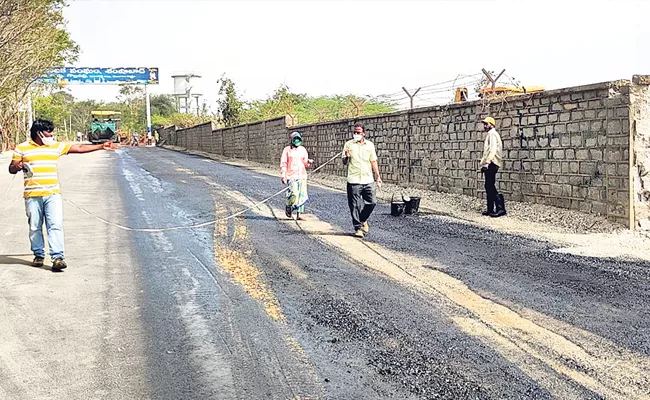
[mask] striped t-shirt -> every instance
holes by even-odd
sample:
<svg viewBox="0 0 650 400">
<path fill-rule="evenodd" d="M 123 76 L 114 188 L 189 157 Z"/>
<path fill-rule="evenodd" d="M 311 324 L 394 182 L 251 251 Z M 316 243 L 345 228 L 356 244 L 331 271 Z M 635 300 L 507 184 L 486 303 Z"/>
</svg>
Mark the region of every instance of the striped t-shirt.
<svg viewBox="0 0 650 400">
<path fill-rule="evenodd" d="M 14 151 L 13 158 L 14 161 L 21 161 L 25 164 L 29 164 L 33 172 L 33 176 L 28 178 L 25 173 L 24 182 L 24 197 L 42 197 L 61 193 L 58 177 L 57 164 L 59 157 L 68 153 L 71 147 L 71 143 L 56 143 L 48 146 L 44 145 L 40 146 L 32 140 L 17 145 Z"/>
</svg>

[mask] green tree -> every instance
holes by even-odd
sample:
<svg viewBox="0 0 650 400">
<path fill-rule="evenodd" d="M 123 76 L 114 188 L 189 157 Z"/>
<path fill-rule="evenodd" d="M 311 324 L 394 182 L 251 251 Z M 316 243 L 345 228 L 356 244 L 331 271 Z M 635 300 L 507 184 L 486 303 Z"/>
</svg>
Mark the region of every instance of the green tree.
<svg viewBox="0 0 650 400">
<path fill-rule="evenodd" d="M 286 85 L 282 85 L 270 96 L 266 99 L 253 101 L 247 104 L 242 121 L 247 122 L 253 122 L 287 115 L 291 116 L 295 124 L 305 124 L 356 117 L 357 115 L 355 104 L 359 105 L 359 116 L 373 115 L 395 111 L 395 105 L 390 103 L 374 99 L 369 99 L 353 95 L 340 95 L 312 97 L 305 94 L 293 93 Z"/>
<path fill-rule="evenodd" d="M 0 130 L 3 148 L 7 145 L 10 138 L 22 133 L 26 128 L 20 121 L 19 110 L 24 101 L 29 86 L 54 67 L 75 61 L 79 51 L 78 47 L 70 37 L 66 30 L 62 11 L 66 4 L 64 0 L 2 0 L 0 4 Z"/>
<path fill-rule="evenodd" d="M 217 102 L 218 108 L 218 114 L 220 122 L 226 127 L 238 125 L 243 122 L 242 117 L 244 109 L 244 103 L 239 98 L 237 94 L 234 82 L 230 78 L 222 77 L 220 81 L 221 85 L 219 91 L 219 95 L 222 96 Z"/>
<path fill-rule="evenodd" d="M 72 122 L 73 132 L 78 132 L 87 133 L 90 127 L 92 120 L 91 111 L 101 109 L 103 105 L 93 100 L 84 100 L 82 101 L 75 101 L 72 107 Z"/>
<path fill-rule="evenodd" d="M 173 96 L 164 94 L 158 95 L 152 95 L 150 98 L 151 113 L 153 117 L 154 115 L 164 117 L 169 117 L 177 112 L 176 106 L 176 102 Z"/>
<path fill-rule="evenodd" d="M 121 129 L 130 133 L 135 131 L 142 133 L 146 131 L 146 114 L 145 93 L 143 88 L 139 86 L 126 85 L 121 87 L 117 99 L 119 104 L 111 103 L 110 105 L 115 107 L 116 111 L 122 111 L 121 119 Z"/>
<path fill-rule="evenodd" d="M 70 119 L 72 115 L 75 102 L 74 96 L 64 91 L 58 91 L 45 96 L 35 96 L 33 99 L 34 117 L 52 120 L 57 128 L 57 135 L 61 137 L 71 138 Z"/>
</svg>

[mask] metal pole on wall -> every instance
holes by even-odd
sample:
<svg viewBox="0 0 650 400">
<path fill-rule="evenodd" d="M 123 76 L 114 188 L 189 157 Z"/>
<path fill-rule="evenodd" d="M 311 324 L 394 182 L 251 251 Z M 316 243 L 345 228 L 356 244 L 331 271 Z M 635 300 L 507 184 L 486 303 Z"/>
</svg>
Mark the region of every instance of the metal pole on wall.
<svg viewBox="0 0 650 400">
<path fill-rule="evenodd" d="M 420 91 L 421 87 L 416 90 L 413 94 L 410 94 L 408 90 L 404 87 L 402 87 L 403 91 L 406 93 L 410 100 L 410 109 L 413 109 L 414 103 L 414 98 L 417 94 Z"/>
<path fill-rule="evenodd" d="M 145 88 L 146 108 L 147 130 L 147 135 L 148 141 L 150 141 L 152 136 L 151 121 L 150 97 L 149 94 L 148 89 L 148 85 L 144 84 Z"/>
</svg>

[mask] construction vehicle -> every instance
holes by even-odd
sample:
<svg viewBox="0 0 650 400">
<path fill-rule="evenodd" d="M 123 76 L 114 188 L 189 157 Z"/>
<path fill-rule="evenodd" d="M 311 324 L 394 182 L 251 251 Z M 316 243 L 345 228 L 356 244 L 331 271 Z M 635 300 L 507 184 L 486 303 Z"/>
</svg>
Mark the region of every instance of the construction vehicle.
<svg viewBox="0 0 650 400">
<path fill-rule="evenodd" d="M 511 86 L 507 85 L 505 86 L 485 87 L 478 90 L 478 94 L 479 98 L 489 98 L 501 95 L 502 96 L 509 96 L 530 93 L 540 92 L 545 90 L 545 87 L 535 86 L 522 87 L 516 86 Z"/>
<path fill-rule="evenodd" d="M 510 96 L 528 93 L 532 93 L 544 91 L 545 87 L 535 86 L 528 87 L 506 86 L 495 86 L 494 88 L 490 87 L 485 87 L 478 90 L 478 97 L 488 99 L 499 96 Z M 457 103 L 468 101 L 468 89 L 463 87 L 461 88 L 456 88 L 454 102 Z"/>
<path fill-rule="evenodd" d="M 455 94 L 454 102 L 457 103 L 468 101 L 468 89 L 463 87 L 464 88 L 457 88 Z"/>
<path fill-rule="evenodd" d="M 127 134 L 129 133 L 118 128 L 119 143 L 124 144 L 128 144 L 131 140 L 130 136 Z"/>
<path fill-rule="evenodd" d="M 92 121 L 88 135 L 88 139 L 91 143 L 96 144 L 111 141 L 118 143 L 122 140 L 118 132 L 117 124 L 120 120 L 121 113 L 116 111 L 91 111 Z"/>
</svg>

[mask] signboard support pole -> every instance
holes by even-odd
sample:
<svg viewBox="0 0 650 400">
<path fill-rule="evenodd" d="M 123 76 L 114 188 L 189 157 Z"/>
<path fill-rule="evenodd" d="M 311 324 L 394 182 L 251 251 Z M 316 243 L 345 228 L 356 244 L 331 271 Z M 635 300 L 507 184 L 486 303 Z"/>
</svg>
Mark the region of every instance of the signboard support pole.
<svg viewBox="0 0 650 400">
<path fill-rule="evenodd" d="M 147 130 L 147 137 L 150 142 L 152 136 L 151 119 L 150 98 L 149 92 L 148 89 L 148 85 L 144 85 L 145 90 L 146 106 Z"/>
</svg>

